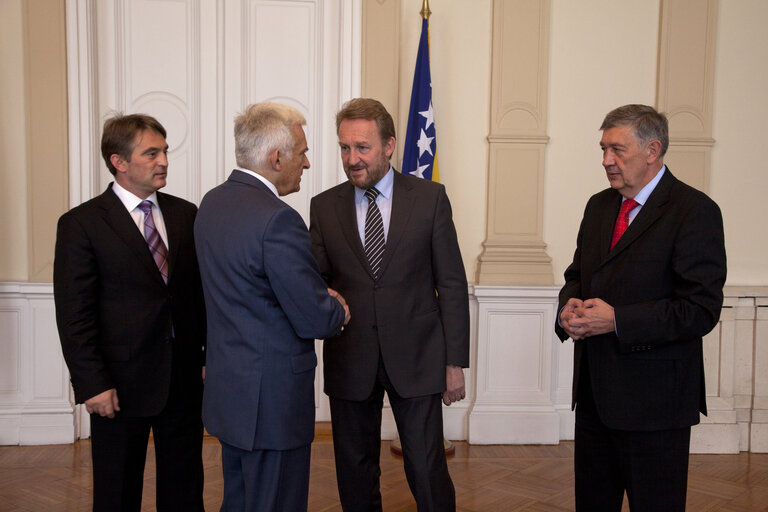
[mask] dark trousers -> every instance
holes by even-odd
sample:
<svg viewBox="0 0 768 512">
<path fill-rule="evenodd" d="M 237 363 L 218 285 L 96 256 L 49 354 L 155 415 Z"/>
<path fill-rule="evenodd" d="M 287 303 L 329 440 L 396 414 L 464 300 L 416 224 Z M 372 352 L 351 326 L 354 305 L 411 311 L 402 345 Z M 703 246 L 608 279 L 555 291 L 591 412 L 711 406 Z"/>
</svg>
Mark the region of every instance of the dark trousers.
<svg viewBox="0 0 768 512">
<path fill-rule="evenodd" d="M 141 508 L 144 469 L 150 429 L 153 434 L 156 462 L 156 507 L 159 512 L 172 511 L 203 511 L 202 423 L 199 409 L 169 406 L 158 415 L 150 417 L 124 417 L 119 413 L 112 419 L 91 414 L 91 438 L 94 486 L 94 512 L 139 512 Z"/>
<path fill-rule="evenodd" d="M 575 488 L 577 512 L 621 512 L 624 491 L 626 491 L 631 512 L 685 512 L 690 436 L 690 427 L 678 429 L 655 431 L 630 431 L 610 429 L 601 422 L 595 405 L 587 369 L 582 367 L 577 398 L 575 436 Z"/>
<path fill-rule="evenodd" d="M 224 497 L 220 512 L 306 512 L 308 504 L 311 444 L 291 450 L 259 450 L 247 451 L 222 442 L 222 460 L 224 483 Z"/>
<path fill-rule="evenodd" d="M 349 401 L 330 398 L 336 471 L 341 504 L 344 512 L 373 512 L 382 510 L 382 505 L 379 480 L 380 476 L 381 424 L 384 391 L 387 392 L 397 426 L 403 450 L 404 467 L 408 483 L 416 501 L 419 512 L 442 512 L 455 510 L 455 490 L 448 471 L 443 443 L 443 428 L 441 398 L 439 394 L 412 398 L 403 398 L 396 393 L 380 360 L 376 383 L 370 397 L 363 401 Z"/>
<path fill-rule="evenodd" d="M 113 419 L 91 414 L 91 440 L 94 488 L 93 512 L 139 512 L 141 508 L 144 469 L 150 429 L 154 440 L 156 464 L 156 511 L 161 512 L 190 512 L 203 511 L 203 477 L 202 454 L 203 425 L 201 418 L 202 388 L 202 370 L 193 368 L 187 363 L 183 365 L 174 360 L 168 399 L 165 407 L 158 415 L 146 417 L 126 417 L 119 411 Z M 178 371 L 183 367 L 187 372 Z M 173 343 L 182 343 L 177 339 Z"/>
</svg>

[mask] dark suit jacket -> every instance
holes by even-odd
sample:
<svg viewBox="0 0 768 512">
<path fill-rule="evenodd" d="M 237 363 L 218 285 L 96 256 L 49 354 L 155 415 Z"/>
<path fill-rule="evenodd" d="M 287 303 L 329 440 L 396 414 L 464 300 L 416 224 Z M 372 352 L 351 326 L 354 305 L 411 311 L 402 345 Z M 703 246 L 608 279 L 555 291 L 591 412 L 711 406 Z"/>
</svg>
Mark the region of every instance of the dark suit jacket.
<svg viewBox="0 0 768 512">
<path fill-rule="evenodd" d="M 297 212 L 277 197 L 259 179 L 235 169 L 226 182 L 207 193 L 202 201 L 195 225 L 195 236 L 202 274 L 208 317 L 208 350 L 203 410 L 203 421 L 208 431 L 226 443 L 244 450 L 264 449 L 287 450 L 310 444 L 314 435 L 314 379 L 317 362 L 313 339 L 334 336 L 340 332 L 344 319 L 344 310 L 337 300 L 329 296 L 312 255 L 310 238 L 305 223 Z"/>
<path fill-rule="evenodd" d="M 314 253 L 325 281 L 345 297 L 350 307 L 351 320 L 339 337 L 324 344 L 325 391 L 331 397 L 349 400 L 363 400 L 369 396 L 374 386 L 380 353 L 391 382 L 399 394 L 406 398 L 438 393 L 445 391 L 445 365 L 450 364 L 467 367 L 469 363 L 469 319 L 467 283 L 448 198 L 443 185 L 394 172 L 391 218 L 379 278 L 373 279 L 359 236 L 352 183 L 345 182 L 313 198 L 311 204 L 311 232 Z"/>
<path fill-rule="evenodd" d="M 168 258 L 169 282 L 165 284 L 142 235 L 123 204 L 109 186 L 104 193 L 67 212 L 59 218 L 54 263 L 54 294 L 58 329 L 65 359 L 69 369 L 77 404 L 111 388 L 116 388 L 122 415 L 130 416 L 151 416 L 159 413 L 166 405 L 171 381 L 172 360 L 188 387 L 187 399 L 198 404 L 202 390 L 201 368 L 204 360 L 205 330 L 203 297 L 193 239 L 193 224 L 196 212 L 195 205 L 179 198 L 158 192 L 157 197 L 169 239 Z M 177 342 L 172 343 L 172 325 Z"/>
<path fill-rule="evenodd" d="M 599 298 L 613 306 L 618 334 L 610 333 L 575 342 L 573 393 L 574 407 L 577 397 L 581 365 L 587 357 L 595 405 L 602 420 L 609 428 L 628 430 L 658 430 L 687 427 L 699 423 L 699 412 L 706 413 L 702 348 L 702 337 L 717 325 L 723 300 L 726 264 L 722 218 L 718 206 L 704 194 L 676 179 L 668 169 L 615 248 L 609 251 L 611 236 L 621 201 L 620 193 L 609 188 L 591 197 L 585 209 L 573 261 L 564 274 L 566 282 L 560 293 L 560 309 L 572 297 L 584 299 Z M 562 341 L 569 337 L 557 324 L 555 330 Z"/>
</svg>

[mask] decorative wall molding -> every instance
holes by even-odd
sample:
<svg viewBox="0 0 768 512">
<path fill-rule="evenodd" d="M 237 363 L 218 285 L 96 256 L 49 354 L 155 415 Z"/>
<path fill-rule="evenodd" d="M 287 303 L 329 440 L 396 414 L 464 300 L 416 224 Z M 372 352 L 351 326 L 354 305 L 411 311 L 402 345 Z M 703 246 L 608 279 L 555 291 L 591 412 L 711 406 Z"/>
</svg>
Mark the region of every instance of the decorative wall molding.
<svg viewBox="0 0 768 512">
<path fill-rule="evenodd" d="M 556 444 L 572 435 L 562 418 L 570 417 L 570 359 L 565 366 L 560 352 L 569 350 L 572 345 L 562 345 L 555 335 L 553 327 L 556 315 L 558 287 L 504 287 L 474 286 L 475 296 L 478 305 L 477 322 L 477 353 L 475 371 L 476 378 L 474 402 L 469 413 L 469 442 L 475 444 Z"/>
<path fill-rule="evenodd" d="M 546 245 L 543 241 L 543 176 L 545 165 L 547 106 L 549 23 L 549 0 L 493 0 L 493 24 L 489 148 L 487 231 L 482 253 L 479 257 L 477 281 L 483 285 L 548 285 L 554 283 L 551 259 L 546 253 Z"/>
<path fill-rule="evenodd" d="M 468 398 L 443 409 L 446 439 L 466 440 L 474 444 L 553 444 L 573 438 L 574 415 L 570 410 L 573 348 L 572 341 L 560 342 L 553 333 L 558 287 L 470 286 L 471 334 L 471 367 L 465 371 Z M 56 328 L 51 284 L 0 283 L 0 444 L 38 444 L 69 443 L 89 435 L 87 415 L 74 406 Z M 692 430 L 691 451 L 697 453 L 768 452 L 768 287 L 725 287 L 726 299 L 719 324 L 704 340 L 705 369 L 709 414 Z M 318 421 L 329 421 L 327 396 L 322 392 L 322 362 L 320 357 L 316 389 Z M 382 430 L 383 439 L 394 439 L 396 430 L 390 408 L 384 406 Z M 321 357 L 322 342 L 316 342 Z"/>
<path fill-rule="evenodd" d="M 74 409 L 71 401 L 68 374 L 62 356 L 56 328 L 51 284 L 15 283 L 0 283 L 0 445 L 20 445 L 72 443 L 76 439 Z"/>
<path fill-rule="evenodd" d="M 705 192 L 709 191 L 711 149 L 714 143 L 712 136 L 714 89 L 714 74 L 718 4 L 718 0 L 662 0 L 661 5 L 659 52 L 659 65 L 657 81 L 657 106 L 660 111 L 666 112 L 669 120 L 670 146 L 665 159 L 677 176 L 687 183 Z"/>
</svg>

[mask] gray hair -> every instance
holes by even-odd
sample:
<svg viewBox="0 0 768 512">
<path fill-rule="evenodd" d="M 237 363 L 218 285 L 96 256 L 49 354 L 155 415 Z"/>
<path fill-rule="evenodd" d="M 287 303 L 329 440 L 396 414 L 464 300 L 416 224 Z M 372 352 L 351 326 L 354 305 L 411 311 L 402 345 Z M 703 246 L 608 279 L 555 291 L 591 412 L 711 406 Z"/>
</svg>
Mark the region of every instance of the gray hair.
<svg viewBox="0 0 768 512">
<path fill-rule="evenodd" d="M 602 131 L 619 126 L 625 126 L 629 125 L 633 127 L 635 137 L 640 145 L 644 146 L 653 140 L 659 140 L 661 144 L 660 156 L 664 157 L 669 145 L 668 122 L 666 115 L 657 111 L 653 107 L 637 104 L 630 104 L 616 108 L 607 114 L 600 128 Z"/>
<path fill-rule="evenodd" d="M 263 102 L 250 105 L 244 112 L 235 118 L 234 128 L 236 161 L 238 166 L 254 171 L 268 168 L 268 156 L 276 149 L 291 159 L 295 143 L 293 129 L 295 125 L 306 125 L 306 120 L 299 111 L 292 107 L 276 103 Z"/>
</svg>

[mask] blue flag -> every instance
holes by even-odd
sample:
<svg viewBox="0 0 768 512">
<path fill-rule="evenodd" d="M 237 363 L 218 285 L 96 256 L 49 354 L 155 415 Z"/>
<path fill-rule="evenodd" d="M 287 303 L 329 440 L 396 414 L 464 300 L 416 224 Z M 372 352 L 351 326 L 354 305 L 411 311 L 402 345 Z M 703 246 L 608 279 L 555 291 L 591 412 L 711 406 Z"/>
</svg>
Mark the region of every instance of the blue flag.
<svg viewBox="0 0 768 512">
<path fill-rule="evenodd" d="M 429 180 L 439 181 L 438 163 L 436 145 L 436 134 L 433 114 L 431 78 L 429 56 L 429 32 L 428 19 L 423 19 L 412 89 L 402 166 L 402 172 Z"/>
</svg>

